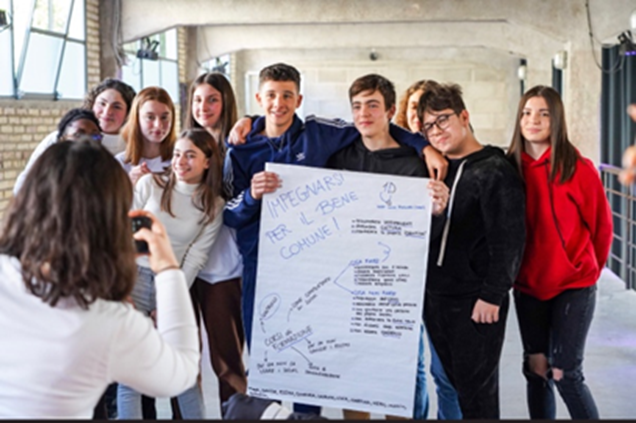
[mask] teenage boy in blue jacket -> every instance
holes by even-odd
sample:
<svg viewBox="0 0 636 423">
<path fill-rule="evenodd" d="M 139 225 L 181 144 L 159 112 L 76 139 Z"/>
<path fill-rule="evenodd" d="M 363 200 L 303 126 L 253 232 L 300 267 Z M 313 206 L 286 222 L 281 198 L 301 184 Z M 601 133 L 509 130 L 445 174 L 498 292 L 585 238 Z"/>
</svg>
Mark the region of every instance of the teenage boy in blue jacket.
<svg viewBox="0 0 636 423">
<path fill-rule="evenodd" d="M 303 122 L 294 113 L 303 100 L 300 91 L 300 74 L 294 67 L 281 63 L 264 67 L 259 74 L 259 91 L 255 96 L 265 115 L 254 120 L 245 144 L 236 145 L 229 149 L 225 167 L 225 182 L 229 185 L 234 198 L 225 206 L 224 223 L 237 230 L 237 240 L 244 264 L 243 278 L 242 309 L 245 334 L 249 349 L 251 345 L 252 324 L 256 279 L 261 201 L 263 194 L 273 192 L 281 186 L 281 182 L 275 173 L 263 171 L 267 162 L 323 167 L 332 154 L 355 141 L 360 135 L 355 126 L 339 121 L 326 120 L 310 116 Z M 392 124 L 390 131 L 392 137 L 420 151 L 426 150 L 427 164 L 434 163 L 438 178 L 444 178 L 446 162 L 421 136 L 412 134 Z M 247 124 L 243 119 L 237 126 Z"/>
</svg>

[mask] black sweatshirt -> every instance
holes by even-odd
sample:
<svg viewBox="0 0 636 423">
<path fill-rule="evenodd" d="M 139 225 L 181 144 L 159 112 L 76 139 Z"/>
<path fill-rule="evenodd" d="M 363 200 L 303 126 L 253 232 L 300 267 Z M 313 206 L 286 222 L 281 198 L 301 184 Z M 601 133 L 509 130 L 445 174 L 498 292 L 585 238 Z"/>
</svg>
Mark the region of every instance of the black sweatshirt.
<svg viewBox="0 0 636 423">
<path fill-rule="evenodd" d="M 371 151 L 365 146 L 360 138 L 350 145 L 332 155 L 329 159 L 326 167 L 336 169 L 407 176 L 427 176 L 428 172 L 424 161 L 413 148 L 402 144 L 398 147 Z"/>
<path fill-rule="evenodd" d="M 446 211 L 442 216 L 433 217 L 426 288 L 428 294 L 466 298 L 475 297 L 498 306 L 512 286 L 521 264 L 525 240 L 525 195 L 522 181 L 517 172 L 499 148 L 486 146 L 484 148 L 463 158 L 450 161 L 449 170 L 445 182 L 451 189 L 451 197 Z M 447 235 L 443 236 L 446 225 Z M 453 187 L 458 176 L 457 185 Z"/>
</svg>

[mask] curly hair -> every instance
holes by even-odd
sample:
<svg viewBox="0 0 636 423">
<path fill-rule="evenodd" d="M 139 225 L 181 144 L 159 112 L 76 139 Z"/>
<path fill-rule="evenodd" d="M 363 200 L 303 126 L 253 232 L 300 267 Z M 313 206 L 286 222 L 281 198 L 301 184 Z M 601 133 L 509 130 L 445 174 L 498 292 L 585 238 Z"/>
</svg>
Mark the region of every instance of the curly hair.
<svg viewBox="0 0 636 423">
<path fill-rule="evenodd" d="M 75 108 L 68 111 L 60 120 L 58 124 L 58 141 L 61 141 L 65 135 L 67 128 L 74 122 L 78 120 L 88 120 L 94 123 L 97 128 L 101 130 L 99 122 L 94 113 L 90 110 L 85 109 L 81 108 Z"/>
<path fill-rule="evenodd" d="M 113 78 L 106 78 L 86 94 L 82 108 L 92 110 L 96 99 L 101 93 L 109 89 L 114 89 L 121 95 L 127 107 L 127 114 L 130 112 L 132 103 L 136 93 L 132 87 L 124 82 Z"/>
<path fill-rule="evenodd" d="M 19 259 L 24 284 L 30 292 L 52 306 L 64 299 L 71 299 L 84 309 L 98 299 L 121 301 L 131 292 L 136 276 L 136 268 L 131 223 L 128 213 L 132 203 L 132 187 L 129 178 L 117 160 L 101 145 L 88 141 L 62 141 L 51 146 L 39 157 L 29 173 L 21 190 L 12 200 L 5 214 L 3 231 L 0 237 L 0 253 Z"/>
<path fill-rule="evenodd" d="M 395 119 L 395 123 L 399 126 L 406 129 L 410 130 L 407 118 L 408 102 L 409 98 L 416 92 L 421 90 L 424 91 L 428 83 L 428 80 L 420 80 L 410 85 L 407 89 L 403 95 L 399 103 L 398 110 Z"/>
</svg>

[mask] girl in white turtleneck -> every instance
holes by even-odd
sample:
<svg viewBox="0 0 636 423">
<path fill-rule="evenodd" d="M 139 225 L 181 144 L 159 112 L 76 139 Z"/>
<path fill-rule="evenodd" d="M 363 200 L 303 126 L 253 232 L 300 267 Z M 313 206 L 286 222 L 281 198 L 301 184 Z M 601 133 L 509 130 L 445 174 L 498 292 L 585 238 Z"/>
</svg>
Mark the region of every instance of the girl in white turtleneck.
<svg viewBox="0 0 636 423">
<path fill-rule="evenodd" d="M 176 256 L 185 274 L 188 286 L 192 285 L 197 274 L 206 263 L 212 245 L 222 224 L 222 213 L 224 202 L 221 195 L 222 179 L 222 158 L 214 138 L 204 129 L 191 129 L 183 132 L 175 142 L 171 166 L 165 174 L 150 174 L 141 176 L 135 186 L 133 208 L 151 211 L 165 227 Z M 155 300 L 154 275 L 146 259 L 142 257 L 138 261 L 138 276 L 132 295 L 136 308 L 146 314 L 152 313 L 155 308 Z M 201 387 L 197 384 L 178 397 L 180 412 L 184 419 L 204 419 L 204 413 Z M 118 394 L 118 418 L 123 419 L 141 419 L 140 394 L 127 387 L 120 384 Z"/>
<path fill-rule="evenodd" d="M 122 136 L 126 143 L 126 150 L 115 156 L 120 162 L 130 177 L 134 186 L 144 174 L 161 173 L 170 166 L 174 143 L 176 137 L 175 130 L 175 107 L 167 91 L 159 87 L 152 86 L 142 89 L 133 101 L 130 116 L 127 123 L 122 129 Z"/>
<path fill-rule="evenodd" d="M 92 110 L 98 120 L 102 133 L 101 144 L 106 147 L 111 154 L 115 155 L 125 149 L 126 145 L 118 133 L 127 119 L 135 93 L 134 89 L 127 84 L 117 79 L 107 78 L 95 87 L 87 94 L 82 108 Z M 18 175 L 13 191 L 15 196 L 20 189 L 30 169 L 41 154 L 49 147 L 58 141 L 58 131 L 54 130 L 40 142 L 31 155 L 23 171 Z"/>
</svg>

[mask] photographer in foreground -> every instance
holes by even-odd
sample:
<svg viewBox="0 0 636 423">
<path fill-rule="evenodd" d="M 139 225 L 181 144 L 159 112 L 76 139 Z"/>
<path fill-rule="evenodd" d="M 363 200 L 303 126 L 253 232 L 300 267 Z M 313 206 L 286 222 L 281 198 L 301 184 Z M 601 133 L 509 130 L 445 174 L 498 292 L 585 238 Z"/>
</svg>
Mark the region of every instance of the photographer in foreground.
<svg viewBox="0 0 636 423">
<path fill-rule="evenodd" d="M 90 418 L 95 405 L 106 388 L 113 381 L 124 383 L 148 395 L 165 397 L 177 395 L 194 384 L 200 358 L 197 329 L 184 276 L 173 253 L 164 228 L 151 213 L 140 211 L 129 212 L 132 201 L 132 187 L 128 177 L 119 164 L 104 147 L 85 141 L 56 143 L 43 153 L 27 176 L 23 188 L 12 201 L 4 217 L 4 226 L 0 239 L 0 378 L 0 418 Z M 144 228 L 134 234 L 134 239 L 148 242 L 150 266 L 157 275 L 157 325 L 123 301 L 131 292 L 136 276 L 135 254 L 131 224 L 131 216 L 148 216 L 152 222 L 151 229 Z"/>
</svg>

